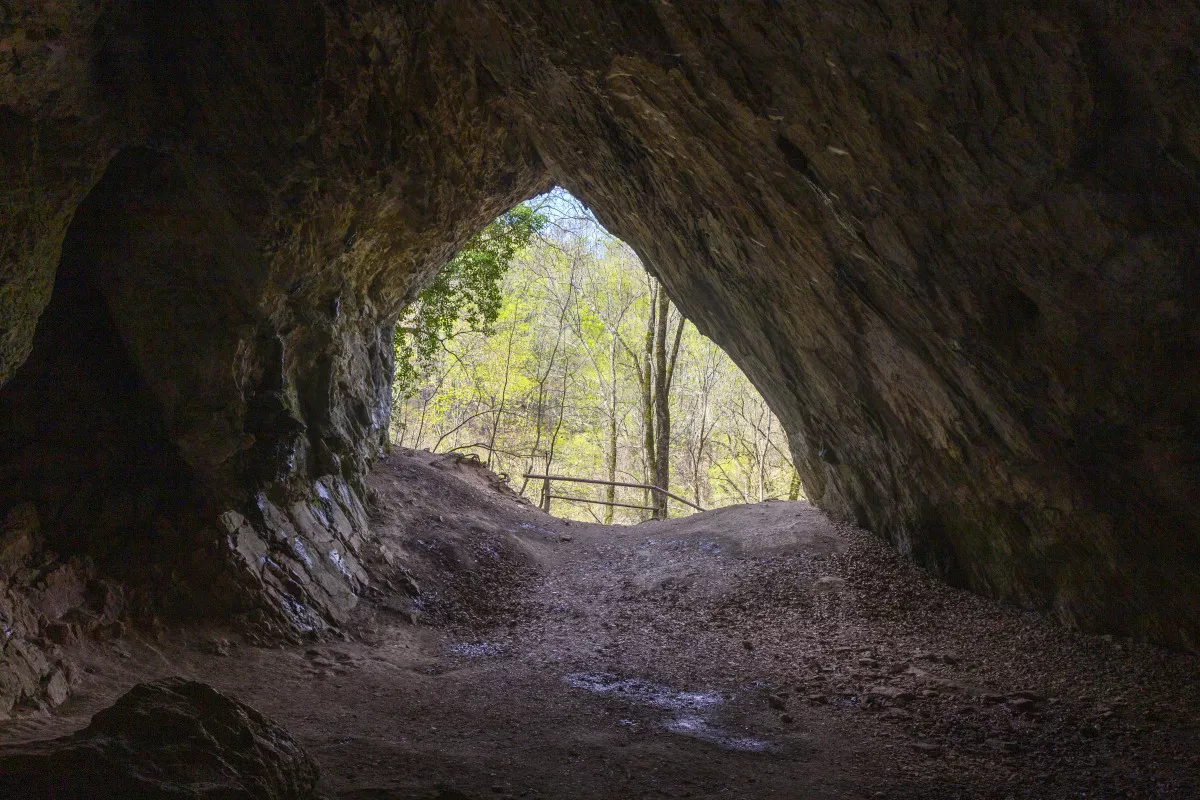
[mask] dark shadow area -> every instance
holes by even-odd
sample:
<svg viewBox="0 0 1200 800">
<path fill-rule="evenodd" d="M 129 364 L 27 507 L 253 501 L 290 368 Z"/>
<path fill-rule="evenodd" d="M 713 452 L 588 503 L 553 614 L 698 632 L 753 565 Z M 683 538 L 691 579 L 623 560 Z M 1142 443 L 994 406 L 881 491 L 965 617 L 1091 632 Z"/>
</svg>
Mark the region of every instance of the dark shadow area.
<svg viewBox="0 0 1200 800">
<path fill-rule="evenodd" d="M 95 272 L 94 254 L 112 236 L 109 224 L 113 203 L 110 187 L 102 183 L 79 209 L 66 237 L 50 303 L 39 320 L 31 355 L 0 395 L 0 509 L 34 503 L 45 548 L 63 557 L 88 555 L 107 574 L 135 581 L 146 580 L 146 567 L 182 555 L 184 533 L 179 526 L 195 496 L 187 470 L 168 439 L 156 401 L 141 382 L 112 319 Z"/>
</svg>

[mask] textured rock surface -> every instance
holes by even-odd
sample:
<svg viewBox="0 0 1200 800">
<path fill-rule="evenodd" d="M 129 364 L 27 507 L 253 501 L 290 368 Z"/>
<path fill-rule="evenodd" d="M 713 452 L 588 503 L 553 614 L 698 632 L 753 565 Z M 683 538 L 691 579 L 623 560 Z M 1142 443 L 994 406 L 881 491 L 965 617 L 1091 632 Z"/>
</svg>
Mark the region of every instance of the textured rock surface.
<svg viewBox="0 0 1200 800">
<path fill-rule="evenodd" d="M 41 711 L 61 704 L 67 698 L 74 673 L 62 650 L 83 636 L 106 636 L 127 608 L 122 587 L 109 580 L 96 578 L 91 562 L 75 558 L 64 563 L 40 546 L 40 521 L 31 503 L 13 507 L 0 522 L 0 720 L 12 714 Z"/>
<path fill-rule="evenodd" d="M 287 732 L 253 709 L 201 683 L 175 678 L 135 686 L 112 706 L 96 714 L 88 727 L 72 736 L 0 750 L 0 790 L 7 796 L 34 799 L 77 800 L 121 797 L 271 800 L 302 800 L 316 796 L 317 766 Z"/>
<path fill-rule="evenodd" d="M 547 182 L 531 146 L 479 100 L 472 57 L 392 11 L 285 2 L 227 3 L 216 14 L 206 3 L 169 3 L 63 4 L 46 20 L 33 11 L 4 20 L 6 42 L 90 64 L 76 92 L 103 100 L 75 111 L 71 122 L 111 145 L 95 158 L 87 193 L 65 233 L 38 229 L 10 215 L 8 241 L 52 237 L 59 270 L 21 251 L 4 262 L 21 280 L 5 280 L 4 326 L 10 354 L 32 347 L 34 356 L 0 394 L 0 508 L 32 500 L 47 521 L 45 539 L 60 552 L 92 554 L 130 579 L 164 579 L 185 611 L 250 611 L 266 626 L 306 632 L 339 620 L 352 605 L 363 577 L 355 556 L 365 519 L 358 496 L 368 463 L 381 449 L 390 406 L 391 320 L 426 277 L 481 225 Z M 34 59 L 13 57 L 7 65 L 12 107 L 33 125 L 59 129 L 48 98 L 65 78 Z M 64 164 L 62 153 L 13 150 L 13 176 L 44 175 Z M 26 284 L 58 283 L 33 337 Z M 68 29 L 59 17 L 87 21 Z"/>
<path fill-rule="evenodd" d="M 566 22 L 552 11 L 528 13 L 508 48 L 493 37 L 484 59 L 500 82 L 524 87 L 508 100 L 531 124 L 547 163 L 617 232 L 643 253 L 689 316 L 728 349 L 763 391 L 787 427 L 808 494 L 822 507 L 887 535 L 903 550 L 959 582 L 1020 602 L 1053 606 L 1068 620 L 1193 641 L 1200 612 L 1196 580 L 1200 516 L 1184 498 L 1200 486 L 1197 459 L 1197 185 L 1200 125 L 1194 3 L 1141 9 L 1084 2 L 1056 12 L 1021 4 L 807 3 L 770 6 L 659 4 L 642 15 L 602 7 L 575 20 L 580 40 L 555 35 Z"/>
<path fill-rule="evenodd" d="M 518 200 L 557 181 L 591 204 L 602 221 L 636 248 L 697 325 L 731 351 L 786 423 L 808 495 L 830 512 L 867 526 L 953 581 L 1024 604 L 1054 607 L 1066 621 L 1196 646 L 1200 629 L 1200 512 L 1190 500 L 1200 485 L 1200 290 L 1200 13 L 1195 4 L 878 2 L 449 2 L 433 4 L 346 2 L 63 2 L 0 18 L 0 197 L 12 211 L 0 220 L 0 381 L 0 424 L 20 432 L 37 397 L 44 407 L 34 432 L 0 453 L 0 507 L 36 502 L 48 544 L 72 553 L 160 544 L 164 575 L 215 590 L 201 606 L 257 611 L 302 629 L 335 622 L 355 600 L 362 476 L 387 427 L 390 326 L 405 301 L 475 228 Z M 113 367 L 86 378 L 66 375 L 34 340 L 69 341 L 91 319 Z M 73 457 L 67 432 L 76 420 L 94 420 L 112 457 L 94 478 L 52 467 Z M 130 421 L 95 400 L 47 390 L 93 378 L 139 403 Z M 65 508 L 81 487 L 111 498 L 112 514 L 82 524 Z"/>
<path fill-rule="evenodd" d="M 113 583 L 96 581 L 88 565 L 75 558 L 65 564 L 41 548 L 41 522 L 33 505 L 14 506 L 0 522 L 0 721 L 15 713 L 45 710 L 66 701 L 73 674 L 71 664 L 66 661 L 60 645 L 69 644 L 83 634 L 99 632 L 124 610 L 124 597 Z"/>
</svg>

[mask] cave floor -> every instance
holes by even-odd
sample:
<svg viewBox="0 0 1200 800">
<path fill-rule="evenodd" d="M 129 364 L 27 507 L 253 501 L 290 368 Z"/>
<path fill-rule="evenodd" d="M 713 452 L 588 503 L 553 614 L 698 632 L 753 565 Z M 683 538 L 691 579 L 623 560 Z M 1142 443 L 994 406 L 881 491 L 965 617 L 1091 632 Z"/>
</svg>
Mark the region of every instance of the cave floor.
<svg viewBox="0 0 1200 800">
<path fill-rule="evenodd" d="M 1196 657 L 1118 639 L 1073 633 L 1034 613 L 999 605 L 933 581 L 868 534 L 833 523 L 806 503 L 771 502 L 627 528 L 562 522 L 518 501 L 487 472 L 466 462 L 407 451 L 386 458 L 371 478 L 378 545 L 368 558 L 382 591 L 363 601 L 343 640 L 270 647 L 250 645 L 235 632 L 189 627 L 82 645 L 73 654 L 84 675 L 71 700 L 53 712 L 0 723 L 0 743 L 63 735 L 138 681 L 174 674 L 208 682 L 267 713 L 297 737 L 322 766 L 322 790 L 331 798 L 851 798 L 1200 797 L 1200 662 Z M 421 591 L 402 591 L 411 578 Z"/>
</svg>

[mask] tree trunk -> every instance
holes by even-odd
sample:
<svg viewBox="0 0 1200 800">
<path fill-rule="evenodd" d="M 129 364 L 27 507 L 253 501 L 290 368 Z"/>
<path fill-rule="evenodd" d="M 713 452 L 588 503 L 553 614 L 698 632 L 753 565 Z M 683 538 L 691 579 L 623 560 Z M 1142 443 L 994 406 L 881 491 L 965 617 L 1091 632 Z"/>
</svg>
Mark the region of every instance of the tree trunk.
<svg viewBox="0 0 1200 800">
<path fill-rule="evenodd" d="M 504 414 L 511 371 L 512 353 L 518 317 L 518 307 L 514 304 L 512 323 L 510 327 L 506 350 L 504 381 L 503 382 L 499 404 L 495 412 L 489 443 L 487 462 L 488 469 L 493 469 L 493 461 L 494 451 L 502 416 Z"/>
<path fill-rule="evenodd" d="M 667 341 L 669 318 L 669 300 L 660 285 L 656 294 L 657 314 L 653 333 L 654 379 L 654 421 L 655 425 L 654 484 L 664 490 L 669 489 L 670 417 L 668 398 Z M 667 497 L 663 492 L 655 492 L 652 504 L 654 519 L 666 519 L 668 514 Z"/>
<path fill-rule="evenodd" d="M 610 376 L 609 431 L 608 478 L 610 482 L 615 481 L 616 476 L 618 449 L 618 428 L 617 411 L 618 399 L 616 375 L 617 345 L 617 340 L 614 335 L 610 347 Z M 611 525 L 614 519 L 615 506 L 607 505 L 604 512 L 604 524 Z M 615 502 L 616 494 L 616 487 L 610 484 L 606 489 L 606 501 L 611 504 Z"/>
<path fill-rule="evenodd" d="M 800 477 L 798 471 L 793 467 L 791 480 L 789 488 L 789 501 L 797 501 L 799 496 L 801 485 Z"/>
<path fill-rule="evenodd" d="M 557 441 L 564 421 L 568 387 L 568 376 L 567 371 L 564 367 L 562 378 L 562 390 L 556 423 L 550 438 L 546 458 L 545 476 L 552 474 L 552 465 L 555 454 Z M 547 478 L 544 484 L 543 493 L 543 508 L 549 514 L 551 505 L 550 494 L 550 482 Z"/>
<path fill-rule="evenodd" d="M 654 401 L 654 361 L 653 356 L 655 339 L 658 286 L 652 282 L 652 287 L 643 358 L 645 379 L 642 383 L 643 405 L 643 442 L 647 473 L 646 483 L 658 486 L 655 428 Z M 653 507 L 652 518 L 659 519 L 656 497 L 658 493 L 647 491 L 645 504 Z"/>
<path fill-rule="evenodd" d="M 766 491 L 766 477 L 767 459 L 769 452 L 769 440 L 771 429 L 771 419 L 768 414 L 766 433 L 764 435 L 764 442 L 759 462 L 758 498 L 759 502 L 764 502 Z"/>
<path fill-rule="evenodd" d="M 694 502 L 699 506 L 703 505 L 700 479 L 706 443 L 706 428 L 708 415 L 709 395 L 706 385 L 702 391 L 700 418 L 698 428 L 699 432 L 695 457 L 693 463 L 693 473 L 692 477 L 694 497 Z"/>
<path fill-rule="evenodd" d="M 563 339 L 566 319 L 570 304 L 571 297 L 574 290 L 575 267 L 573 263 L 568 281 L 567 294 L 559 314 L 557 325 L 557 332 L 554 345 L 551 351 L 544 375 L 540 375 L 537 380 L 538 388 L 536 435 L 534 445 L 529 455 L 527 472 L 532 472 L 534 463 L 541 441 L 543 429 L 542 420 L 545 408 L 547 386 Z M 523 495 L 529 479 L 524 479 L 519 494 Z"/>
</svg>

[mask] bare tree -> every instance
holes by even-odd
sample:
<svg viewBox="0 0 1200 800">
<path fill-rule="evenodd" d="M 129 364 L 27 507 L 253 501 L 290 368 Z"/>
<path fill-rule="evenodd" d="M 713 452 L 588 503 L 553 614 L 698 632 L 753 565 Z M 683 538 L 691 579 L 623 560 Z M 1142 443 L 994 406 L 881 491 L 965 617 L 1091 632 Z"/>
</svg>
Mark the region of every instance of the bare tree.
<svg viewBox="0 0 1200 800">
<path fill-rule="evenodd" d="M 671 437 L 670 392 L 686 319 L 678 313 L 673 335 L 671 329 L 672 306 L 664 288 L 654 278 L 647 276 L 650 288 L 646 328 L 640 358 L 622 338 L 621 343 L 634 365 L 642 398 L 643 446 L 648 483 L 667 491 L 670 487 L 670 445 Z M 666 519 L 668 515 L 667 496 L 662 492 L 650 492 L 645 500 L 653 510 L 653 519 Z"/>
<path fill-rule="evenodd" d="M 636 295 L 628 291 L 624 272 L 620 271 L 616 286 L 604 282 L 584 279 L 583 284 L 587 289 L 576 292 L 576 311 L 573 321 L 577 342 L 587 355 L 593 367 L 601 393 L 606 400 L 604 411 L 607 427 L 607 440 L 605 444 L 605 457 L 607 478 L 610 483 L 605 489 L 604 524 L 612 524 L 615 512 L 616 486 L 611 484 L 616 481 L 619 452 L 619 424 L 623 417 L 620 404 L 618 366 L 620 330 L 625 318 L 636 299 Z M 585 301 L 600 321 L 608 338 L 607 365 L 603 363 L 599 352 L 584 329 L 583 313 L 580 307 Z"/>
</svg>

